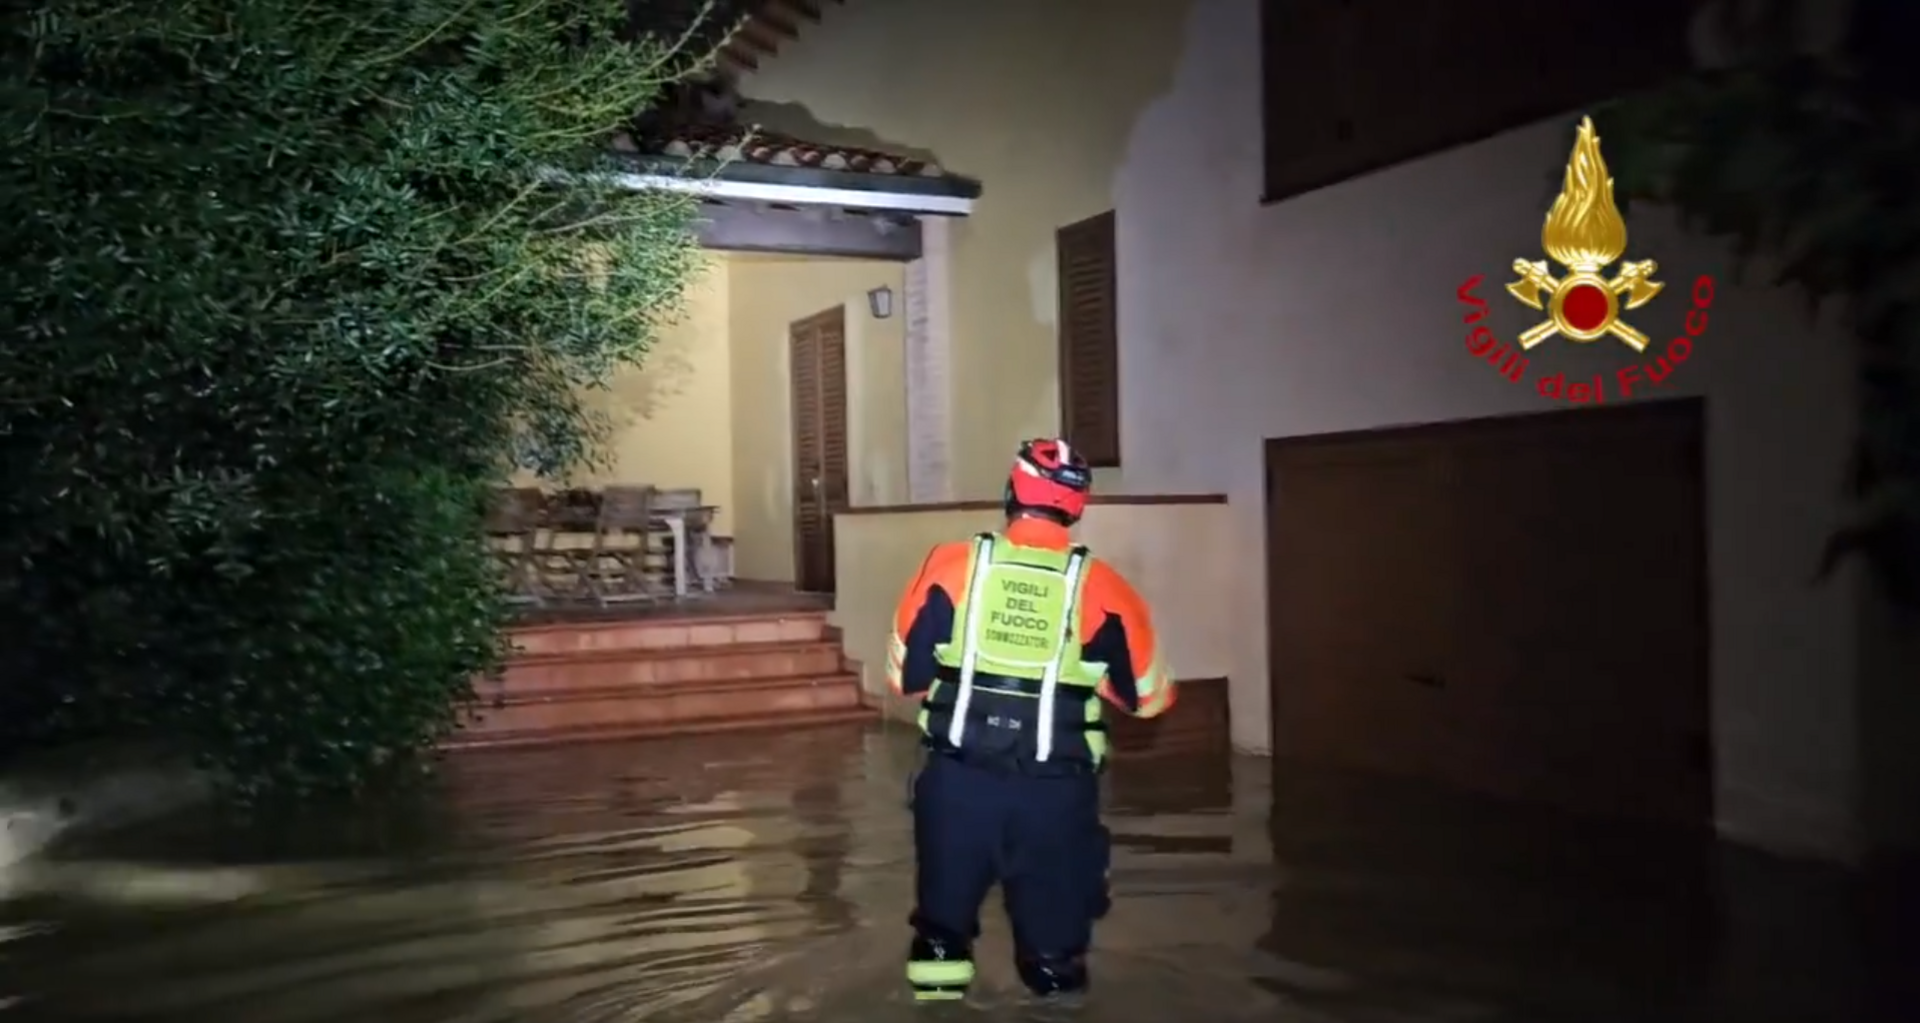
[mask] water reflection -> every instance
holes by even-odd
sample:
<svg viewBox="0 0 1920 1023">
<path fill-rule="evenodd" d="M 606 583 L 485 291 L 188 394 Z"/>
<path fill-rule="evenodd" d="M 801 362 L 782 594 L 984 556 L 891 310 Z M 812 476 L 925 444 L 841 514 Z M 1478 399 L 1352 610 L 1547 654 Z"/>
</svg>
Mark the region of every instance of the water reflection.
<svg viewBox="0 0 1920 1023">
<path fill-rule="evenodd" d="M 901 971 L 911 867 L 903 782 L 918 760 L 912 737 L 896 726 L 463 756 L 449 761 L 435 793 L 400 804 L 236 830 L 185 818 L 98 846 L 63 849 L 40 893 L 0 906 L 0 1020 L 96 1020 L 437 1023 L 828 1019 L 860 1023 L 927 1018 L 905 995 Z M 1125 763 L 1111 780 L 1117 906 L 1099 933 L 1091 1007 L 1027 1005 L 1012 971 L 1004 921 L 990 908 L 977 994 L 954 1012 L 981 1019 L 1230 1020 L 1457 1021 L 1862 1020 L 1837 890 L 1823 875 L 1442 795 L 1219 756 Z M 118 880 L 165 877 L 205 898 L 115 898 Z"/>
</svg>

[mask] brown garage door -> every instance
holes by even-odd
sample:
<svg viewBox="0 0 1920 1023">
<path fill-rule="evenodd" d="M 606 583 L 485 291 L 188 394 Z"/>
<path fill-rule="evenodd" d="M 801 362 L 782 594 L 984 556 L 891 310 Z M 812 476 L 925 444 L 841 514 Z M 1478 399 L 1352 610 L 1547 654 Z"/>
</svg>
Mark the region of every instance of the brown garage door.
<svg viewBox="0 0 1920 1023">
<path fill-rule="evenodd" d="M 1267 442 L 1273 741 L 1277 757 L 1402 776 L 1588 812 L 1704 825 L 1711 813 L 1701 405 L 1680 401 Z"/>
</svg>

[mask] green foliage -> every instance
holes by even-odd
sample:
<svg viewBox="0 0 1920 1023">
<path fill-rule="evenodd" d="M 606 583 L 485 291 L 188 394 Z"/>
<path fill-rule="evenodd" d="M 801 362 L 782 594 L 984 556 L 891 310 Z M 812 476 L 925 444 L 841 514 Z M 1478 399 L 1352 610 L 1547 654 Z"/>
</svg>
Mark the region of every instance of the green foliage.
<svg viewBox="0 0 1920 1023">
<path fill-rule="evenodd" d="M 609 136 L 686 68 L 667 39 L 617 43 L 628 16 L 622 0 L 33 0 L 5 16 L 0 211 L 10 238 L 0 262 L 0 456 L 0 658 L 0 744 L 9 749 L 88 738 L 157 735 L 186 742 L 245 789 L 353 787 L 446 734 L 475 674 L 498 664 L 503 608 L 481 535 L 487 495 L 517 464 L 558 475 L 590 458 L 602 428 L 581 401 L 617 367 L 640 360 L 699 263 L 686 199 L 617 190 L 596 177 Z"/>
<path fill-rule="evenodd" d="M 1735 19 L 1727 6 L 1714 26 L 1740 60 L 1731 69 L 1696 75 L 1658 92 L 1624 100 L 1603 113 L 1609 157 L 1623 195 L 1673 204 L 1699 228 L 1731 238 L 1744 258 L 1763 254 L 1777 281 L 1801 289 L 1815 308 L 1836 299 L 1858 343 L 1861 427 L 1848 480 L 1860 517 L 1837 534 L 1828 552 L 1827 571 L 1844 555 L 1863 554 L 1898 602 L 1920 607 L 1920 202 L 1914 180 L 1920 168 L 1920 102 L 1910 55 L 1899 51 L 1910 42 L 1917 5 L 1908 0 L 1858 0 L 1848 45 L 1826 55 L 1795 53 L 1804 40 L 1792 0 L 1766 0 Z"/>
</svg>

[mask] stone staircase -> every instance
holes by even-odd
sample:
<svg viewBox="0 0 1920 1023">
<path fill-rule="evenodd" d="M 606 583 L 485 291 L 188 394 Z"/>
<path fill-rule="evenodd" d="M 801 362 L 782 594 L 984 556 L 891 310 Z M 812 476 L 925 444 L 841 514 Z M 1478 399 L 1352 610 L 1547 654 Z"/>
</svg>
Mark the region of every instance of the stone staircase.
<svg viewBox="0 0 1920 1023">
<path fill-rule="evenodd" d="M 838 630 L 827 624 L 825 611 L 787 611 L 750 614 L 649 618 L 530 625 L 514 630 L 516 650 L 502 677 L 478 682 L 479 706 L 447 746 L 451 748 L 521 746 L 864 721 L 879 715 L 864 703 L 858 666 L 844 657 Z"/>
</svg>

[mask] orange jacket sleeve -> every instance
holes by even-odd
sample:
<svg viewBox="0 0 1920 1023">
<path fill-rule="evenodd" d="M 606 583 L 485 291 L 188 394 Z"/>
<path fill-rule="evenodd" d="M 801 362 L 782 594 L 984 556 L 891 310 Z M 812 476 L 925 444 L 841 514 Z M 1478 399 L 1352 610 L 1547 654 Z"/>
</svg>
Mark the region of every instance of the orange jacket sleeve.
<svg viewBox="0 0 1920 1023">
<path fill-rule="evenodd" d="M 887 680 L 895 692 L 902 695 L 921 695 L 930 689 L 938 669 L 934 649 L 952 639 L 956 604 L 963 588 L 971 558 L 972 542 L 945 543 L 934 548 L 905 592 L 895 612 L 888 647 Z"/>
<path fill-rule="evenodd" d="M 1087 570 L 1079 618 L 1083 662 L 1104 664 L 1105 678 L 1098 688 L 1101 696 L 1114 706 L 1137 717 L 1150 718 L 1165 713 L 1175 703 L 1176 687 L 1145 601 L 1116 570 L 1096 559 Z"/>
</svg>

